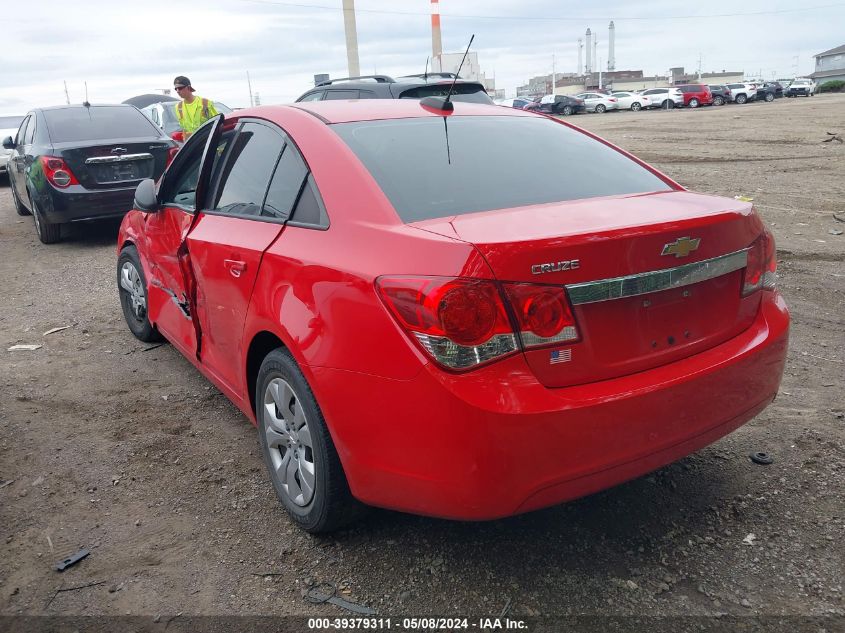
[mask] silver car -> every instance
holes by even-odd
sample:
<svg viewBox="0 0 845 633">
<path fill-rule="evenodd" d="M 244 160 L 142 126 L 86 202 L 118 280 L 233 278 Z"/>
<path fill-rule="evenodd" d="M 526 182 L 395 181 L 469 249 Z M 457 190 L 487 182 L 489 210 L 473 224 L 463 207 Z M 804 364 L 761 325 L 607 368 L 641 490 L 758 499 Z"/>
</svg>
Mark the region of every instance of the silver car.
<svg viewBox="0 0 845 633">
<path fill-rule="evenodd" d="M 603 113 L 609 110 L 614 110 L 618 109 L 618 101 L 615 97 L 604 94 L 591 92 L 585 92 L 574 96 L 584 101 L 587 112 Z"/>
<path fill-rule="evenodd" d="M 21 116 L 0 116 L 0 141 L 9 135 L 14 139 L 17 133 L 21 123 L 25 117 Z M 6 149 L 0 146 L 0 174 L 7 173 L 8 165 L 9 160 L 14 150 Z"/>
</svg>

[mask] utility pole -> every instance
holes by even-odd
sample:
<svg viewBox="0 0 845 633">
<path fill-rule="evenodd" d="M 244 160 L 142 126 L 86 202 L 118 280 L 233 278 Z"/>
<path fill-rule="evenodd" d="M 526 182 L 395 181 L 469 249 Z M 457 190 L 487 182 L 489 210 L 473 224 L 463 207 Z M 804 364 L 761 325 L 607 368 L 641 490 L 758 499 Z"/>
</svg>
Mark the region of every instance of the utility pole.
<svg viewBox="0 0 845 633">
<path fill-rule="evenodd" d="M 353 77 L 360 76 L 360 67 L 359 60 L 356 21 L 354 5 L 354 0 L 343 0 L 344 23 L 347 49 L 348 69 L 349 76 Z"/>
<path fill-rule="evenodd" d="M 247 69 L 246 73 L 247 77 L 249 94 L 250 98 L 250 107 L 253 107 L 255 105 L 254 100 L 253 93 L 251 85 L 251 81 L 249 72 Z"/>
<path fill-rule="evenodd" d="M 555 94 L 556 84 L 555 61 L 555 55 L 553 52 L 552 57 L 552 81 L 551 94 L 553 95 Z"/>
<path fill-rule="evenodd" d="M 66 97 L 66 102 L 69 106 L 70 104 L 70 103 L 68 91 L 67 87 L 66 80 L 63 81 L 64 85 L 64 90 Z"/>
<path fill-rule="evenodd" d="M 702 57 L 701 53 L 699 53 L 698 64 L 697 73 L 697 77 L 698 81 L 701 81 L 701 73 L 702 61 Z"/>
</svg>

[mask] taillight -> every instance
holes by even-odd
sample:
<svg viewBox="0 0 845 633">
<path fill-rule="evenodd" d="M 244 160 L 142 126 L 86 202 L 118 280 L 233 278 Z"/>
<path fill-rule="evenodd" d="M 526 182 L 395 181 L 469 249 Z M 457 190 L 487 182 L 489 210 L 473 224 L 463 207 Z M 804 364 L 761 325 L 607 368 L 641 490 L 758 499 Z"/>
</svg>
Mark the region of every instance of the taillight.
<svg viewBox="0 0 845 633">
<path fill-rule="evenodd" d="M 518 323 L 520 336 L 524 347 L 533 347 L 566 341 L 575 341 L 579 337 L 575 321 L 564 289 L 560 287 L 527 284 L 505 283 L 503 286 Z"/>
<path fill-rule="evenodd" d="M 618 100 L 615 98 L 610 98 L 607 100 L 613 103 L 614 103 Z"/>
<path fill-rule="evenodd" d="M 171 147 L 168 151 L 166 165 L 167 168 L 172 162 L 175 158 L 179 151 L 180 147 Z"/>
<path fill-rule="evenodd" d="M 41 156 L 40 159 L 45 175 L 49 183 L 54 186 L 60 188 L 64 188 L 71 185 L 80 184 L 62 158 L 47 156 Z"/>
<path fill-rule="evenodd" d="M 776 286 L 777 275 L 776 271 L 777 265 L 775 244 L 773 236 L 766 230 L 753 242 L 747 252 L 747 262 L 742 291 L 742 296 L 746 296 L 758 290 L 773 290 Z"/>
<path fill-rule="evenodd" d="M 504 304 L 495 283 L 489 281 L 438 277 L 380 277 L 376 282 L 376 286 L 388 308 L 403 328 L 409 332 L 426 352 L 441 365 L 453 369 L 468 369 L 518 351 L 517 341 L 505 310 Z"/>
</svg>

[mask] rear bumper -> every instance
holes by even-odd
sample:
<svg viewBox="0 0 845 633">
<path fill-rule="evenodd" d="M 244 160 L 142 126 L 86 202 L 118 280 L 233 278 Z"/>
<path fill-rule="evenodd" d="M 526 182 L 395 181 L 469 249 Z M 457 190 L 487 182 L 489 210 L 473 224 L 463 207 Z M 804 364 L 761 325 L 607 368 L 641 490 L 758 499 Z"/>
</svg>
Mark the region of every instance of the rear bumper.
<svg viewBox="0 0 845 633">
<path fill-rule="evenodd" d="M 700 449 L 742 425 L 764 409 L 777 393 L 787 353 L 789 314 L 779 294 L 766 292 L 755 324 L 733 340 L 681 361 L 625 377 L 574 387 L 548 389 L 537 383 L 520 354 L 469 374 L 453 375 L 427 365 L 414 380 L 402 381 L 345 371 L 311 367 L 313 384 L 355 496 L 365 503 L 414 513 L 466 520 L 487 520 L 532 510 L 577 498 L 642 475 Z"/>
<path fill-rule="evenodd" d="M 37 197 L 38 208 L 48 222 L 56 224 L 89 220 L 121 217 L 133 207 L 135 187 L 94 191 L 86 189 L 80 185 L 73 185 L 64 190 L 59 190 L 47 184 L 44 191 Z"/>
</svg>

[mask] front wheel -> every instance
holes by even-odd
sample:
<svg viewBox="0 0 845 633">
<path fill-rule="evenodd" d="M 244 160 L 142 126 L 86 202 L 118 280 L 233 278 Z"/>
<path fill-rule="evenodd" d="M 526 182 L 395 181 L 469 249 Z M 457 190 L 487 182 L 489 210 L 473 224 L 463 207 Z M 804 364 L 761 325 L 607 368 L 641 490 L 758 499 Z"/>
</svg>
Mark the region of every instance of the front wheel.
<svg viewBox="0 0 845 633">
<path fill-rule="evenodd" d="M 770 93 L 766 93 L 764 100 L 767 102 L 772 102 L 775 98 L 774 94 Z"/>
<path fill-rule="evenodd" d="M 573 114 L 573 110 L 571 106 L 567 105 L 566 107 L 565 105 L 562 111 L 562 115 L 569 116 Z"/>
<path fill-rule="evenodd" d="M 147 286 L 137 250 L 134 246 L 127 246 L 120 253 L 117 264 L 117 280 L 122 310 L 128 327 L 135 337 L 144 342 L 157 342 L 164 339 L 149 320 L 147 310 Z"/>
<path fill-rule="evenodd" d="M 744 94 L 740 94 L 736 96 L 735 101 L 736 103 L 741 104 L 745 104 L 747 101 L 747 96 Z"/>
<path fill-rule="evenodd" d="M 713 105 L 715 106 L 719 106 L 724 105 L 725 101 L 722 97 L 715 97 L 713 101 Z"/>
<path fill-rule="evenodd" d="M 280 348 L 269 353 L 261 364 L 256 385 L 255 400 L 260 447 L 276 494 L 295 523 L 312 534 L 333 531 L 354 520 L 364 507 L 352 497 L 341 463 L 319 407 L 311 390 L 298 365 L 287 350 Z"/>
<path fill-rule="evenodd" d="M 699 107 L 700 103 L 698 99 L 694 98 L 690 99 L 689 104 L 688 104 L 690 108 L 695 108 Z"/>
<path fill-rule="evenodd" d="M 640 103 L 638 102 L 633 102 L 631 105 L 631 110 L 634 111 L 640 111 L 642 107 Z"/>
<path fill-rule="evenodd" d="M 595 108 L 595 112 L 598 113 L 604 113 L 606 110 L 606 106 L 602 104 L 598 104 Z"/>
</svg>

